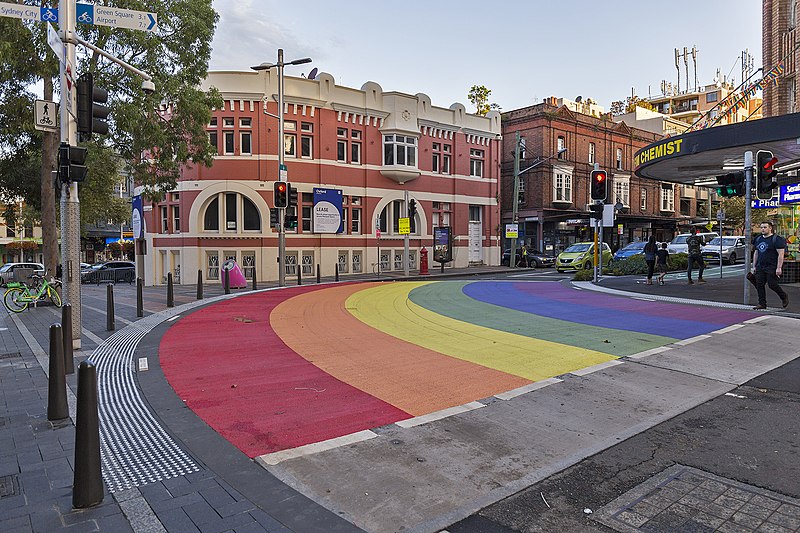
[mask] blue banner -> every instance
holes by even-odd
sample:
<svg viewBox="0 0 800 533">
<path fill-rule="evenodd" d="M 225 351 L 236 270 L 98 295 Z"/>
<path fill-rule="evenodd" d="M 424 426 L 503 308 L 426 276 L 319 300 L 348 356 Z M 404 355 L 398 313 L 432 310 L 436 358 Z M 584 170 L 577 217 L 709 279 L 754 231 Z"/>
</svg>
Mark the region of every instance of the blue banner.
<svg viewBox="0 0 800 533">
<path fill-rule="evenodd" d="M 314 199 L 313 220 L 313 233 L 327 233 L 332 234 L 344 232 L 344 226 L 342 213 L 343 203 L 342 190 L 331 189 L 315 188 L 313 190 Z"/>
<path fill-rule="evenodd" d="M 800 184 L 791 184 L 789 185 L 784 185 L 780 187 L 780 204 L 787 204 L 796 203 L 800 202 Z"/>
<path fill-rule="evenodd" d="M 133 239 L 144 239 L 144 232 L 143 203 L 141 195 L 132 196 L 132 213 L 131 224 L 133 232 Z"/>
</svg>

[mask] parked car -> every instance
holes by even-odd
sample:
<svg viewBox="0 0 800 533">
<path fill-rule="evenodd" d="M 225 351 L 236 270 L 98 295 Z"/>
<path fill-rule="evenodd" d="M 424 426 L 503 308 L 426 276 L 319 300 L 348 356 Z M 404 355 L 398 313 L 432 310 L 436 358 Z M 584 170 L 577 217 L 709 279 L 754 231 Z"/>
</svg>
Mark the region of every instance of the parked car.
<svg viewBox="0 0 800 533">
<path fill-rule="evenodd" d="M 18 269 L 29 269 L 33 270 L 35 274 L 44 275 L 44 265 L 40 263 L 24 262 L 19 263 L 7 263 L 0 267 L 0 283 L 3 287 L 9 282 L 14 280 L 14 271 Z"/>
<path fill-rule="evenodd" d="M 559 254 L 556 260 L 556 268 L 559 273 L 568 270 L 592 269 L 594 262 L 594 242 L 581 242 L 571 245 Z M 607 243 L 602 243 L 602 261 L 603 265 L 610 265 L 613 260 L 611 249 Z"/>
<path fill-rule="evenodd" d="M 529 250 L 527 253 L 527 266 L 536 268 L 549 267 L 553 266 L 555 263 L 555 257 L 546 255 L 536 250 Z M 503 254 L 501 262 L 503 266 L 509 266 L 510 249 L 506 249 Z M 518 246 L 516 249 L 516 254 L 517 264 L 519 264 L 521 260 L 521 250 Z"/>
<path fill-rule="evenodd" d="M 134 281 L 136 276 L 134 263 L 126 261 L 111 261 L 92 265 L 90 270 L 81 273 L 81 279 L 82 283 L 89 283 L 112 282 L 125 281 L 130 283 Z"/>
<path fill-rule="evenodd" d="M 715 238 L 702 248 L 702 257 L 707 261 L 714 263 L 718 263 L 720 258 L 720 246 L 722 251 L 722 258 L 723 262 L 732 265 L 736 263 L 738 259 L 744 258 L 746 253 L 746 244 L 744 236 L 728 236 L 724 237 L 719 237 Z"/>
<path fill-rule="evenodd" d="M 631 243 L 620 249 L 614 254 L 613 259 L 618 260 L 624 259 L 635 255 L 644 254 L 644 248 L 647 243 L 646 241 L 637 241 Z"/>
<path fill-rule="evenodd" d="M 683 234 L 680 234 L 673 239 L 669 244 L 667 249 L 670 254 L 687 253 L 688 248 L 686 242 L 691 233 L 687 233 Z M 696 234 L 701 237 L 704 245 L 711 241 L 713 239 L 719 236 L 717 232 L 709 232 L 699 233 Z"/>
</svg>

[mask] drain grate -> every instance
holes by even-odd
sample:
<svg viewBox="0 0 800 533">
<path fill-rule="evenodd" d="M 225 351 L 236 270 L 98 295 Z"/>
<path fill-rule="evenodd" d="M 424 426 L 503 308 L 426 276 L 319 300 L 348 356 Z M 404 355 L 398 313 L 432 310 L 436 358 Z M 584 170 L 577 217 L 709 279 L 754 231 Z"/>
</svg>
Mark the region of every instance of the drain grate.
<svg viewBox="0 0 800 533">
<path fill-rule="evenodd" d="M 0 477 L 0 498 L 11 497 L 19 494 L 19 484 L 16 475 L 10 475 L 8 476 Z"/>
<path fill-rule="evenodd" d="M 6 353 L 0 354 L 0 360 L 13 358 L 20 357 L 21 357 L 21 353 L 19 352 L 9 352 L 11 353 Z"/>
<path fill-rule="evenodd" d="M 644 532 L 653 533 L 679 531 L 735 531 L 739 532 L 772 531 L 800 531 L 800 500 L 708 473 L 698 469 L 676 464 L 624 494 L 592 515 L 593 519 L 619 532 Z"/>
</svg>

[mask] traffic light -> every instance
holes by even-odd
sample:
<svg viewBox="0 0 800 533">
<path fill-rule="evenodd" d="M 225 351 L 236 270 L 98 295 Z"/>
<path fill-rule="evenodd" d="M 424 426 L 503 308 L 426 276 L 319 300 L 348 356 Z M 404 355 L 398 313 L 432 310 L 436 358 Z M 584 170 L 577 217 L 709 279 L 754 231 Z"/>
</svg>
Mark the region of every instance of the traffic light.
<svg viewBox="0 0 800 533">
<path fill-rule="evenodd" d="M 775 165 L 778 161 L 771 151 L 758 151 L 756 159 L 756 193 L 758 198 L 768 200 L 772 198 L 773 194 L 772 189 L 777 186 L 776 176 L 777 172 Z"/>
<path fill-rule="evenodd" d="M 289 185 L 289 192 L 288 203 L 287 207 L 294 207 L 298 205 L 298 191 L 296 188 Z"/>
<path fill-rule="evenodd" d="M 591 174 L 591 199 L 605 201 L 607 197 L 607 173 L 602 170 L 594 170 Z"/>
<path fill-rule="evenodd" d="M 415 216 L 417 211 L 416 200 L 412 198 L 412 199 L 409 200 L 408 211 L 408 217 L 412 220 Z"/>
<path fill-rule="evenodd" d="M 277 181 L 274 184 L 274 207 L 279 208 L 284 208 L 288 207 L 288 194 L 289 186 L 287 182 Z"/>
<path fill-rule="evenodd" d="M 604 204 L 600 203 L 596 204 L 589 204 L 590 214 L 590 218 L 597 219 L 602 219 L 603 217 Z"/>
<path fill-rule="evenodd" d="M 735 173 L 730 173 L 725 175 L 717 176 L 717 180 L 719 187 L 717 187 L 716 191 L 719 196 L 726 198 L 730 197 L 743 196 L 745 193 L 745 176 L 743 172 L 737 172 Z"/>
<path fill-rule="evenodd" d="M 279 223 L 278 214 L 278 210 L 276 209 L 271 209 L 270 212 L 270 227 L 277 228 Z"/>
<path fill-rule="evenodd" d="M 94 86 L 92 73 L 85 73 L 78 78 L 76 85 L 77 91 L 77 129 L 81 140 L 89 140 L 93 133 L 108 134 L 108 125 L 106 121 L 110 111 L 106 104 L 108 100 L 108 92 L 104 89 Z"/>
<path fill-rule="evenodd" d="M 87 168 L 84 164 L 87 156 L 87 148 L 72 146 L 65 142 L 62 142 L 59 147 L 58 158 L 58 177 L 61 182 L 67 184 L 71 182 L 83 182 L 87 174 Z"/>
<path fill-rule="evenodd" d="M 286 215 L 284 218 L 284 228 L 289 229 L 296 229 L 298 225 L 297 216 L 295 215 Z"/>
</svg>

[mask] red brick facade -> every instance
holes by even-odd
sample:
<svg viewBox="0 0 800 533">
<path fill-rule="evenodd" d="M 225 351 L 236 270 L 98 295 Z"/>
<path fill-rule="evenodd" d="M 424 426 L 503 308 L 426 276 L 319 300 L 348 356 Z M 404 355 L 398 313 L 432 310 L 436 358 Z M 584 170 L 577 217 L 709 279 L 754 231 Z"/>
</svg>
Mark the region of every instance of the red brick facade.
<svg viewBox="0 0 800 533">
<path fill-rule="evenodd" d="M 763 0 L 762 9 L 762 52 L 764 72 L 768 72 L 783 61 L 784 73 L 779 79 L 778 86 L 770 85 L 763 88 L 763 117 L 769 117 L 792 113 L 800 111 L 800 98 L 797 92 L 797 66 L 800 59 L 800 38 L 798 34 L 797 23 L 800 17 L 800 4 L 795 0 Z"/>
</svg>

